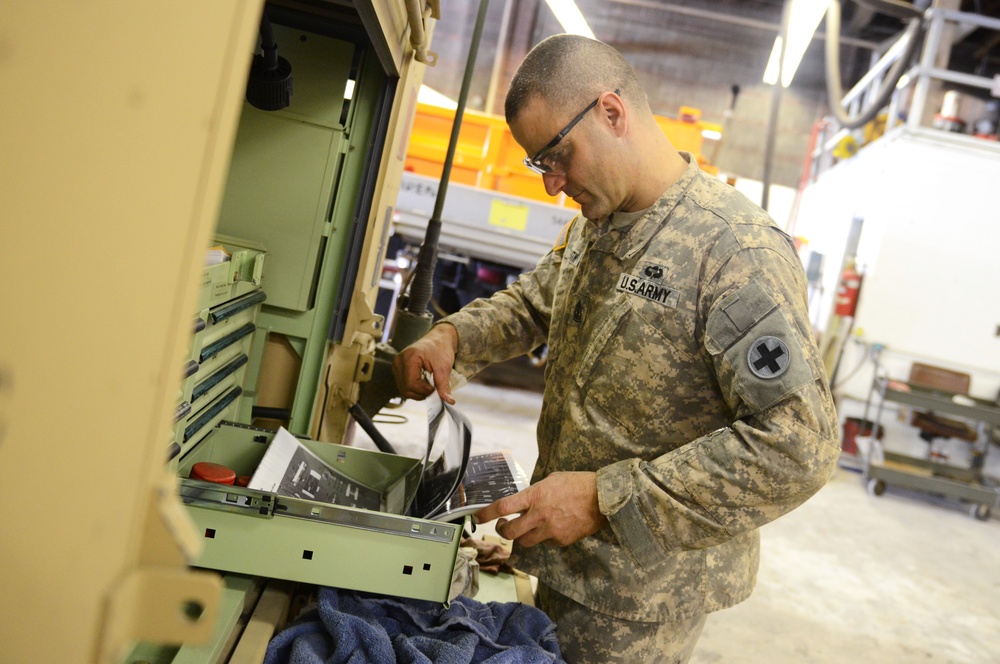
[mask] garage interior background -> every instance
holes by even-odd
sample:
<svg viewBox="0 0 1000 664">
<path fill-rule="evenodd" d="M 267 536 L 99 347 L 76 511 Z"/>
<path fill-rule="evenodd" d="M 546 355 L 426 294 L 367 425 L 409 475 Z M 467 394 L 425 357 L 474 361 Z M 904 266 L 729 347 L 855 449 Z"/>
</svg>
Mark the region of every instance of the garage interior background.
<svg viewBox="0 0 1000 664">
<path fill-rule="evenodd" d="M 619 49 L 635 68 L 648 93 L 654 113 L 675 118 L 681 105 L 701 109 L 703 120 L 722 124 L 732 101 L 732 85 L 741 88 L 715 162 L 722 172 L 762 181 L 764 142 L 773 88 L 761 81 L 775 38 L 781 27 L 782 0 L 577 0 L 577 4 L 597 38 Z M 544 0 L 491 1 L 467 108 L 502 115 L 504 95 L 513 72 L 528 50 L 544 37 L 564 31 Z M 792 82 L 782 96 L 773 163 L 773 183 L 797 188 L 814 122 L 826 113 L 824 30 L 821 24 Z M 425 73 L 425 84 L 452 99 L 457 99 L 478 4 L 475 0 L 455 0 L 442 4 L 443 18 L 435 24 L 434 48 L 440 61 Z M 872 50 L 901 32 L 901 20 L 867 9 L 856 2 L 843 2 L 843 25 L 841 41 L 841 68 L 846 90 L 869 69 Z M 995 32 L 976 30 L 954 45 L 950 65 L 953 69 L 990 76 L 1000 70 L 1000 40 Z M 1000 17 L 1000 1 L 952 1 L 942 6 Z M 931 6 L 927 1 L 913 4 Z"/>
<path fill-rule="evenodd" d="M 990 183 L 1000 177 L 1000 157 L 995 140 L 984 146 L 904 146 L 900 140 L 856 158 L 827 159 L 816 179 L 817 128 L 830 111 L 826 85 L 825 21 L 819 25 L 790 84 L 778 94 L 762 78 L 782 21 L 782 0 L 735 1 L 579 0 L 576 4 L 596 37 L 618 48 L 636 69 L 656 114 L 675 119 L 683 106 L 699 108 L 702 121 L 723 126 L 722 141 L 705 140 L 702 153 L 752 199 L 763 203 L 778 224 L 802 241 L 804 263 L 815 253 L 819 272 L 811 275 L 810 308 L 818 335 L 827 335 L 827 352 L 840 355 L 833 375 L 842 416 L 861 417 L 878 363 L 893 378 L 905 378 L 912 361 L 940 365 L 972 374 L 971 394 L 993 401 L 1000 391 L 1000 306 L 992 295 L 999 283 L 991 267 L 1000 237 L 991 219 Z M 518 64 L 535 42 L 564 30 L 547 0 L 510 0 L 490 3 L 466 109 L 502 116 L 505 91 Z M 841 2 L 840 65 L 843 90 L 851 89 L 904 30 L 904 20 L 876 10 L 878 3 Z M 458 98 L 478 5 L 477 0 L 457 0 L 442 6 L 442 19 L 434 25 L 434 46 L 439 62 L 426 70 L 424 85 L 452 100 Z M 1000 31 L 968 27 L 955 29 L 938 65 L 955 72 L 989 78 L 1000 73 Z M 856 222 L 863 226 L 854 256 L 864 276 L 858 312 L 845 326 L 832 315 L 833 302 Z M 960 92 L 968 132 L 992 97 L 989 90 L 936 81 L 927 96 L 923 123 L 929 127 L 948 90 Z M 995 0 L 924 0 L 909 4 L 920 9 L 938 8 L 1000 18 L 1000 3 Z M 776 131 L 769 138 L 769 116 L 777 103 Z M 771 184 L 769 201 L 761 202 L 761 180 Z M 1000 462 L 994 453 L 987 466 L 995 472 Z M 854 133 L 863 147 L 864 129 Z M 768 163 L 768 139 L 774 141 Z M 919 441 L 910 452 L 921 454 Z"/>
</svg>

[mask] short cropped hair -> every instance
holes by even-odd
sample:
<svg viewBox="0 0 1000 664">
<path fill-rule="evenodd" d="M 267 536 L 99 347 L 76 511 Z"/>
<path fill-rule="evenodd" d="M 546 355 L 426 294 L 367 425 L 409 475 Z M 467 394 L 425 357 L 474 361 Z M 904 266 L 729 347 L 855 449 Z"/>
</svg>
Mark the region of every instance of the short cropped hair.
<svg viewBox="0 0 1000 664">
<path fill-rule="evenodd" d="M 605 43 L 578 35 L 561 34 L 547 37 L 530 51 L 519 66 L 510 84 L 505 101 L 505 118 L 510 124 L 533 98 L 539 97 L 553 108 L 584 106 L 602 93 L 618 89 L 626 103 L 637 109 L 649 110 L 646 95 L 632 67 L 617 50 Z"/>
</svg>

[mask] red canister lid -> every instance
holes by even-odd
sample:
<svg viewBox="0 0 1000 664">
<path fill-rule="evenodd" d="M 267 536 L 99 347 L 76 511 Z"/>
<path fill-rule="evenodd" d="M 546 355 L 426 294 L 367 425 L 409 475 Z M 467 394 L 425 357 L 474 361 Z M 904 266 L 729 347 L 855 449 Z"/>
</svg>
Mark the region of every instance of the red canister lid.
<svg viewBox="0 0 1000 664">
<path fill-rule="evenodd" d="M 236 485 L 242 487 L 247 487 L 251 480 L 251 476 L 241 476 L 236 479 Z"/>
<path fill-rule="evenodd" d="M 190 478 L 210 482 L 230 485 L 234 484 L 236 477 L 234 471 L 222 465 L 209 462 L 200 462 L 193 465 L 190 474 Z"/>
</svg>

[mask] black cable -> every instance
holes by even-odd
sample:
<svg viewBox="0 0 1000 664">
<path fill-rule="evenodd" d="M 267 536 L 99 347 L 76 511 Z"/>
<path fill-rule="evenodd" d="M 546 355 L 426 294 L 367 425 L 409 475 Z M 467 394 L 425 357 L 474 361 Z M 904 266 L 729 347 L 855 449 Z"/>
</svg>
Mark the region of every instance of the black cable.
<svg viewBox="0 0 1000 664">
<path fill-rule="evenodd" d="M 247 101 L 256 108 L 267 111 L 276 111 L 289 107 L 293 90 L 292 67 L 286 59 L 278 56 L 272 24 L 265 10 L 262 14 L 260 29 L 260 35 L 262 55 L 256 55 L 252 57 L 250 70 L 247 82 L 246 97 Z"/>
<path fill-rule="evenodd" d="M 260 27 L 261 46 L 263 54 L 265 68 L 270 71 L 276 69 L 278 65 L 277 46 L 274 40 L 273 28 L 266 11 L 262 15 L 262 19 Z"/>
<path fill-rule="evenodd" d="M 405 424 L 409 422 L 409 418 L 407 416 L 397 413 L 391 413 L 381 412 L 372 418 L 373 423 L 380 424 Z"/>
<path fill-rule="evenodd" d="M 322 435 L 322 429 L 324 422 L 330 394 L 330 390 L 329 377 L 331 369 L 331 365 L 328 365 L 323 381 L 324 391 L 323 403 L 322 403 L 319 420 L 316 429 L 318 436 Z"/>
<path fill-rule="evenodd" d="M 834 0 L 829 4 L 825 20 L 827 36 L 826 43 L 826 72 L 827 94 L 831 112 L 837 122 L 843 127 L 853 129 L 860 127 L 875 118 L 881 109 L 885 106 L 896 87 L 915 51 L 919 40 L 922 22 L 922 14 L 910 5 L 904 5 L 917 12 L 917 16 L 910 19 L 903 38 L 906 42 L 903 48 L 903 52 L 889 70 L 876 96 L 869 105 L 856 116 L 852 117 L 842 108 L 841 101 L 844 96 L 840 75 L 839 50 L 839 36 L 841 28 L 841 11 L 840 0 Z M 889 6 L 888 0 L 879 0 L 876 4 Z"/>
<path fill-rule="evenodd" d="M 372 439 L 377 448 L 384 453 L 393 454 L 398 454 L 391 444 L 383 437 L 365 411 L 356 403 L 350 407 L 349 411 L 362 428 Z"/>
</svg>

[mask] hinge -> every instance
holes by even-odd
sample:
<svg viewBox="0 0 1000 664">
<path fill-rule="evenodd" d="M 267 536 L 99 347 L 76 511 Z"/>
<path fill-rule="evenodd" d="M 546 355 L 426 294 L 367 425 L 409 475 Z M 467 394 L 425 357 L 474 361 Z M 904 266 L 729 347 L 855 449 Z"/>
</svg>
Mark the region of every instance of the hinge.
<svg viewBox="0 0 1000 664">
<path fill-rule="evenodd" d="M 171 644 L 203 644 L 209 641 L 214 631 L 223 585 L 221 576 L 217 573 L 183 568 L 156 567 L 134 569 L 119 582 L 110 596 L 102 640 L 100 661 L 120 661 L 127 647 L 137 641 Z"/>
</svg>

